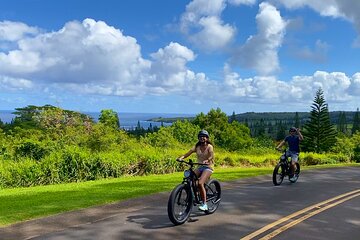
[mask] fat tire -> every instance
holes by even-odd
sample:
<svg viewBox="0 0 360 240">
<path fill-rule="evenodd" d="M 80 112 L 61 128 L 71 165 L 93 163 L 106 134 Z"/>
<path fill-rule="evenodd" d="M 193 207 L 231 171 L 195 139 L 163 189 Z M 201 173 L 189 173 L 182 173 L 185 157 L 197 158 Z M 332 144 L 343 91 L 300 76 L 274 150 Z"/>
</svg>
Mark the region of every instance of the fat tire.
<svg viewBox="0 0 360 240">
<path fill-rule="evenodd" d="M 180 225 L 186 222 L 188 219 L 190 215 L 192 208 L 193 204 L 193 200 L 191 190 L 186 184 L 180 184 L 174 188 L 169 197 L 167 209 L 168 213 L 168 216 L 171 222 L 175 225 Z M 182 207 L 184 211 L 179 213 L 178 214 L 177 210 L 178 207 Z"/>
<path fill-rule="evenodd" d="M 208 210 L 205 211 L 206 214 L 211 214 L 215 212 L 219 206 L 221 199 L 221 186 L 219 181 L 215 179 L 210 179 L 206 185 L 205 186 L 206 193 L 207 197 L 207 200 Z"/>
<path fill-rule="evenodd" d="M 273 171 L 273 184 L 276 186 L 280 185 L 282 183 L 285 176 L 285 171 L 284 167 L 282 163 L 278 163 L 275 167 Z"/>
</svg>

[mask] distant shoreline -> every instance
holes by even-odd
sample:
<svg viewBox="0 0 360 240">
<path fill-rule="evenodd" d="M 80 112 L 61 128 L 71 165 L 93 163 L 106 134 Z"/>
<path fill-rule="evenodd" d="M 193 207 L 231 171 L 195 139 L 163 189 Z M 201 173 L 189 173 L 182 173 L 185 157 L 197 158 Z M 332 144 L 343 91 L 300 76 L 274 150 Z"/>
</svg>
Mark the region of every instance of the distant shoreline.
<svg viewBox="0 0 360 240">
<path fill-rule="evenodd" d="M 153 119 L 167 119 L 186 118 L 190 118 L 196 116 L 191 114 L 182 114 L 160 113 L 137 113 L 117 112 L 120 120 L 120 127 L 128 130 L 133 129 L 139 124 L 142 127 L 146 129 L 151 125 L 152 127 L 159 126 L 163 123 L 168 123 L 164 125 L 167 125 L 171 124 L 171 122 L 159 121 L 153 121 Z M 17 110 L 0 110 L 0 118 L 3 123 L 10 123 L 17 115 L 11 114 Z M 99 115 L 100 117 L 100 112 L 80 112 L 87 115 L 88 115 L 94 119 L 94 121 L 98 121 Z"/>
</svg>

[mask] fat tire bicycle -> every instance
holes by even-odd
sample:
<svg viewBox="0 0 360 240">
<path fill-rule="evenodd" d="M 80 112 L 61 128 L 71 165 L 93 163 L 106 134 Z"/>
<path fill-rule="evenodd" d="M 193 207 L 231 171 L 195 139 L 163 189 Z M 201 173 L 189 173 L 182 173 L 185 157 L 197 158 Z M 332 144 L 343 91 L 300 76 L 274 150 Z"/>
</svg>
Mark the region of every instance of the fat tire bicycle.
<svg viewBox="0 0 360 240">
<path fill-rule="evenodd" d="M 193 169 L 195 165 L 207 165 L 203 164 L 194 162 L 190 159 L 187 161 L 177 159 L 177 161 L 183 164 L 186 164 L 190 167 L 184 171 L 184 177 L 182 183 L 176 186 L 172 191 L 169 197 L 168 202 L 167 210 L 169 218 L 174 225 L 178 225 L 182 224 L 186 222 L 190 216 L 193 206 L 196 206 L 202 204 L 202 199 L 198 187 L 198 183 L 199 179 L 195 173 Z M 220 182 L 215 179 L 209 179 L 204 185 L 206 192 L 206 196 L 207 200 L 208 210 L 204 211 L 206 215 L 214 213 L 217 209 L 220 203 L 221 199 L 221 189 Z"/>
<path fill-rule="evenodd" d="M 291 167 L 291 158 L 288 154 L 288 151 L 285 149 L 280 157 L 279 161 L 275 167 L 273 171 L 273 184 L 276 186 L 280 185 L 285 177 L 288 176 L 288 178 L 291 183 L 295 183 L 298 179 L 300 174 L 300 166 L 298 162 L 296 162 L 296 168 L 294 174 L 292 174 Z"/>
</svg>

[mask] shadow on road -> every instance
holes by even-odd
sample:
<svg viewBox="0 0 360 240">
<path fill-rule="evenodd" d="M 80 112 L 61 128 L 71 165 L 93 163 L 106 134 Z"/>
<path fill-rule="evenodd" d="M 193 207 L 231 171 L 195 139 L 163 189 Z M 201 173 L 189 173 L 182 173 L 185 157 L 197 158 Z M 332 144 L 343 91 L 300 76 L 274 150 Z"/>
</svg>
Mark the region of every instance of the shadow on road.
<svg viewBox="0 0 360 240">
<path fill-rule="evenodd" d="M 169 220 L 168 215 L 164 214 L 160 215 L 150 214 L 145 214 L 141 215 L 137 214 L 135 215 L 131 215 L 127 217 L 127 221 L 133 223 L 135 223 L 142 226 L 142 228 L 147 229 L 154 229 L 171 228 L 176 226 Z M 188 221 L 184 224 L 188 223 L 197 222 L 202 216 L 206 216 L 203 212 L 195 211 L 193 211 L 190 216 Z"/>
</svg>

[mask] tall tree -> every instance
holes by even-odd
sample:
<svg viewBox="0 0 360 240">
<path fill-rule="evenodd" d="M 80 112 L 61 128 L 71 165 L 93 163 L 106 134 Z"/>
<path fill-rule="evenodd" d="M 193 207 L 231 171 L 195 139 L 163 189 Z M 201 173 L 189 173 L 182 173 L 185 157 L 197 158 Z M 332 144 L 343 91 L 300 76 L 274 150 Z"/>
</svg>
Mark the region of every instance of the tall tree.
<svg viewBox="0 0 360 240">
<path fill-rule="evenodd" d="M 340 111 L 339 116 L 337 127 L 337 130 L 342 133 L 346 134 L 347 129 L 346 116 L 345 112 Z"/>
<path fill-rule="evenodd" d="M 229 122 L 232 123 L 234 121 L 236 121 L 236 115 L 234 110 L 231 116 L 230 115 Z"/>
<path fill-rule="evenodd" d="M 304 138 L 301 145 L 303 150 L 310 152 L 315 152 L 319 153 L 328 151 L 336 142 L 336 131 L 335 127 L 331 124 L 330 119 L 329 113 L 328 106 L 325 100 L 323 92 L 321 88 L 319 88 L 316 93 L 313 103 L 311 107 L 312 109 L 310 113 L 310 119 L 305 123 L 304 128 L 303 134 Z"/>
<path fill-rule="evenodd" d="M 107 126 L 111 127 L 115 129 L 117 129 L 120 127 L 120 123 L 119 118 L 117 112 L 114 111 L 110 109 L 103 109 L 105 110 L 101 110 L 101 113 L 99 118 L 99 122 L 102 123 Z"/>
<path fill-rule="evenodd" d="M 282 123 L 281 119 L 278 124 L 277 122 L 277 127 L 276 140 L 278 141 L 283 140 L 286 136 L 286 126 Z"/>
<path fill-rule="evenodd" d="M 352 134 L 355 134 L 358 130 L 360 133 L 360 123 L 359 108 L 357 108 L 357 110 L 354 116 L 353 121 Z"/>
<path fill-rule="evenodd" d="M 295 113 L 294 121 L 294 125 L 296 128 L 300 128 L 300 121 L 298 112 Z"/>
</svg>

